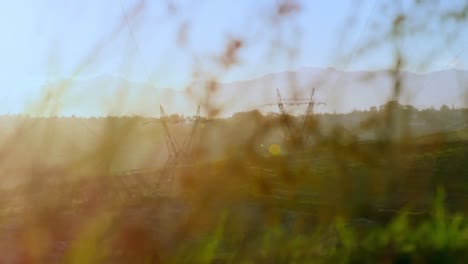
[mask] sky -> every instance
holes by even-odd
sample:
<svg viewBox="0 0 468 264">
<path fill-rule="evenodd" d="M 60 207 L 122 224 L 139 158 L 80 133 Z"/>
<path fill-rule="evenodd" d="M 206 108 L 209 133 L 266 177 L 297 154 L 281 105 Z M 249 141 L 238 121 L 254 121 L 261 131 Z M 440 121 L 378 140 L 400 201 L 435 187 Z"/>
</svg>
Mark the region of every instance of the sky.
<svg viewBox="0 0 468 264">
<path fill-rule="evenodd" d="M 394 1 L 367 0 L 305 1 L 296 1 L 300 9 L 296 13 L 282 17 L 275 16 L 279 1 L 265 0 L 252 1 L 248 0 L 229 1 L 205 0 L 196 1 L 82 0 L 78 1 L 64 0 L 12 1 L 0 0 L 0 33 L 2 37 L 0 43 L 0 114 L 39 111 L 34 105 L 43 97 L 45 84 L 68 78 L 76 80 L 93 78 L 104 75 L 118 76 L 136 82 L 147 82 L 158 88 L 182 90 L 193 80 L 215 77 L 224 82 L 250 79 L 270 73 L 307 68 L 335 68 L 348 71 L 387 69 L 394 64 L 393 42 L 386 41 L 362 53 L 356 51 L 374 38 L 388 31 L 392 24 L 396 10 L 406 12 L 410 27 L 421 24 L 429 29 L 422 34 L 408 34 L 397 43 L 407 59 L 403 69 L 416 72 L 426 72 L 450 69 L 468 69 L 468 29 L 452 21 L 442 23 L 435 19 L 428 19 L 424 8 L 412 9 L 411 1 L 403 1 L 397 6 Z M 237 63 L 228 69 L 224 69 L 218 61 L 229 40 L 242 39 L 242 46 L 237 55 Z M 441 11 L 460 11 L 462 1 L 442 1 L 435 9 Z M 99 89 L 85 92 L 99 97 Z M 63 92 L 56 88 L 54 94 L 60 97 Z M 453 31 L 455 36 L 447 41 Z"/>
</svg>

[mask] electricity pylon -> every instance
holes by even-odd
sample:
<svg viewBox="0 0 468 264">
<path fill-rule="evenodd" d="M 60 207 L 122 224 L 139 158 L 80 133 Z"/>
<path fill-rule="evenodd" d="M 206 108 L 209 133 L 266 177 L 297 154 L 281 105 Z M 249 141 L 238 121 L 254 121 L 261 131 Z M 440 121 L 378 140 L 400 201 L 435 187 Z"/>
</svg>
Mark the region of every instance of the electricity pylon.
<svg viewBox="0 0 468 264">
<path fill-rule="evenodd" d="M 313 88 L 311 95 L 309 99 L 283 99 L 278 88 L 277 91 L 277 105 L 279 109 L 284 130 L 285 137 L 287 140 L 291 140 L 295 142 L 301 142 L 306 134 L 307 123 L 312 117 L 314 113 L 314 109 L 316 105 L 325 105 L 325 102 L 317 102 L 315 99 L 315 88 Z M 301 122 L 298 124 L 292 120 L 291 115 L 287 111 L 285 107 L 287 105 L 293 105 L 297 106 L 304 105 L 308 105 L 303 116 Z"/>
<path fill-rule="evenodd" d="M 157 188 L 160 192 L 164 188 L 171 188 L 175 173 L 177 165 L 182 162 L 186 162 L 188 158 L 190 158 L 192 142 L 197 129 L 199 124 L 200 116 L 200 106 L 198 106 L 194 121 L 191 128 L 190 132 L 186 137 L 181 146 L 180 144 L 179 144 L 176 137 L 171 131 L 168 124 L 169 119 L 164 110 L 160 104 L 160 120 L 163 127 L 165 138 L 166 146 L 168 153 L 168 158 L 163 168 L 162 173 L 158 181 Z"/>
</svg>

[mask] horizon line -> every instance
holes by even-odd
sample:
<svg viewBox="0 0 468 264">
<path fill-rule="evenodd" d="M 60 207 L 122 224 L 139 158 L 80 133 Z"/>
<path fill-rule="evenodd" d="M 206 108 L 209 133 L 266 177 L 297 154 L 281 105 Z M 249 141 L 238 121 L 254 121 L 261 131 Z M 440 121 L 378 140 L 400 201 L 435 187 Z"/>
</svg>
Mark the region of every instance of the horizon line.
<svg viewBox="0 0 468 264">
<path fill-rule="evenodd" d="M 98 118 L 96 119 L 105 118 L 126 118 L 161 119 L 161 116 L 154 116 L 135 114 L 107 115 L 95 115 L 91 116 L 71 114 L 71 115 L 64 114 L 54 115 L 38 115 L 27 113 L 0 113 L 0 118 L 7 117 L 14 117 L 38 119 L 49 118 L 76 118 L 83 119 Z M 376 107 L 378 111 L 387 104 L 383 104 L 378 106 L 374 106 L 364 109 L 357 108 L 347 112 L 325 111 L 320 111 L 314 112 L 314 115 L 325 115 L 329 114 L 334 115 L 343 115 L 352 114 L 356 112 L 372 112 L 371 108 Z M 468 108 L 460 105 L 448 105 L 444 104 L 438 108 L 433 106 L 429 106 L 419 107 L 409 104 L 403 104 L 397 103 L 401 106 L 410 106 L 419 111 L 431 110 L 440 111 L 443 106 L 447 106 L 450 111 L 463 110 L 468 110 Z M 211 119 L 224 118 L 230 118 L 237 114 L 253 112 L 257 111 L 264 116 L 272 113 L 280 115 L 281 113 L 278 111 L 262 111 L 259 109 L 253 109 L 247 110 L 243 111 L 239 111 L 234 113 L 229 116 L 220 116 L 214 117 Z M 180 113 L 174 112 L 176 113 L 168 113 L 168 116 L 174 115 L 178 115 L 184 118 L 190 117 L 194 117 L 196 115 L 187 115 Z M 304 114 L 291 114 L 291 116 L 301 116 Z M 202 115 L 199 117 L 205 118 L 209 118 Z M 393 100 L 389 100 L 387 103 L 391 102 Z"/>
</svg>

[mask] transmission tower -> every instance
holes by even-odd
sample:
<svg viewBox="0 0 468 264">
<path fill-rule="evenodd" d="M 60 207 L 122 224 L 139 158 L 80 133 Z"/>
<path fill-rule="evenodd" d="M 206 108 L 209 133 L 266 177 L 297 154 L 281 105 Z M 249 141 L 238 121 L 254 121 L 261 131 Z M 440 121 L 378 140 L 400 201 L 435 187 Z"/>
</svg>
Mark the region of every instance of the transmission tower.
<svg viewBox="0 0 468 264">
<path fill-rule="evenodd" d="M 306 134 L 306 129 L 307 123 L 314 114 L 314 109 L 316 105 L 325 105 L 325 102 L 317 102 L 315 99 L 315 88 L 313 88 L 311 95 L 309 99 L 283 99 L 278 88 L 277 91 L 277 105 L 279 109 L 283 126 L 285 133 L 285 137 L 287 140 L 291 140 L 295 142 L 300 143 L 303 139 Z M 302 105 L 307 105 L 307 107 L 300 123 L 298 124 L 292 120 L 291 116 L 286 109 L 285 106 L 289 105 L 299 106 Z M 272 105 L 271 103 L 267 105 Z"/>
<path fill-rule="evenodd" d="M 165 112 L 162 106 L 160 106 L 160 123 L 162 124 L 165 140 L 166 147 L 168 152 L 168 157 L 162 168 L 163 169 L 137 169 L 121 171 L 116 173 L 117 178 L 116 187 L 119 191 L 123 189 L 124 200 L 137 196 L 136 193 L 152 193 L 159 196 L 164 195 L 165 192 L 170 192 L 177 165 L 182 162 L 186 162 L 192 152 L 192 145 L 200 119 L 200 106 L 198 106 L 196 115 L 194 117 L 194 121 L 189 133 L 182 142 L 181 145 L 170 129 L 170 119 Z M 146 122 L 145 125 L 154 122 Z M 155 178 L 156 175 L 160 176 Z"/>
<path fill-rule="evenodd" d="M 301 128 L 301 132 L 305 132 L 307 123 L 309 120 L 309 118 L 313 116 L 314 112 L 314 108 L 316 103 L 315 98 L 315 88 L 313 88 L 312 91 L 305 113 L 303 117 Z M 323 105 L 326 103 L 320 102 L 319 102 L 316 104 Z"/>
<path fill-rule="evenodd" d="M 168 153 L 168 158 L 165 163 L 163 167 L 162 173 L 157 184 L 157 188 L 160 192 L 164 188 L 170 188 L 172 184 L 174 177 L 175 171 L 178 164 L 185 161 L 190 157 L 191 151 L 191 147 L 193 139 L 199 124 L 200 116 L 200 106 L 198 106 L 196 114 L 190 132 L 186 137 L 181 146 L 175 136 L 171 131 L 168 124 L 169 119 L 164 110 L 162 106 L 160 106 L 160 117 L 161 123 L 163 127 L 165 138 L 166 146 Z"/>
<path fill-rule="evenodd" d="M 165 112 L 162 106 L 160 104 L 160 115 L 161 125 L 162 123 L 165 139 L 166 147 L 168 151 L 169 159 L 179 156 L 180 148 L 176 138 L 175 137 L 171 132 L 168 127 L 168 117 Z"/>
</svg>

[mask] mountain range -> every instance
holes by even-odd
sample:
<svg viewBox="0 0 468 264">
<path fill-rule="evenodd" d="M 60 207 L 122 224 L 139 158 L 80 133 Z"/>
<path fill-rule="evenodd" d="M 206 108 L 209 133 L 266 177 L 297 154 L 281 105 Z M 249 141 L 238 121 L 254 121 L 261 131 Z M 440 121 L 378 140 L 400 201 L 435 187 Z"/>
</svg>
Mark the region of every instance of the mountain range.
<svg viewBox="0 0 468 264">
<path fill-rule="evenodd" d="M 66 86 L 65 91 L 57 96 L 61 115 L 93 116 L 112 115 L 132 115 L 159 116 L 159 104 L 163 105 L 168 113 L 181 113 L 185 115 L 193 115 L 199 103 L 213 110 L 220 109 L 211 113 L 221 116 L 229 116 L 236 112 L 259 109 L 263 112 L 278 111 L 276 105 L 266 106 L 264 105 L 277 103 L 277 89 L 284 98 L 309 98 L 314 87 L 316 91 L 315 99 L 327 105 L 317 107 L 316 112 L 347 112 L 357 109 L 368 109 L 372 106 L 378 106 L 393 98 L 396 85 L 394 72 L 388 71 L 341 71 L 333 69 L 305 68 L 297 71 L 274 73 L 252 79 L 225 83 L 210 81 L 195 81 L 186 88 L 181 90 L 155 87 L 152 83 L 133 82 L 117 76 L 104 75 L 84 80 L 71 81 L 65 80 L 47 84 L 44 88 L 54 91 L 59 87 Z M 468 106 L 468 71 L 460 70 L 444 70 L 422 74 L 403 71 L 398 73 L 401 90 L 398 97 L 400 103 L 413 105 L 420 108 L 434 107 L 438 109 L 441 105 Z M 210 115 L 207 111 L 203 115 Z"/>
</svg>

